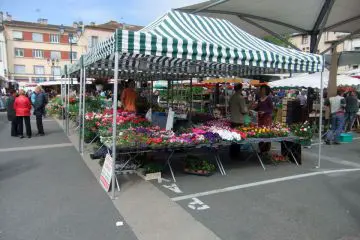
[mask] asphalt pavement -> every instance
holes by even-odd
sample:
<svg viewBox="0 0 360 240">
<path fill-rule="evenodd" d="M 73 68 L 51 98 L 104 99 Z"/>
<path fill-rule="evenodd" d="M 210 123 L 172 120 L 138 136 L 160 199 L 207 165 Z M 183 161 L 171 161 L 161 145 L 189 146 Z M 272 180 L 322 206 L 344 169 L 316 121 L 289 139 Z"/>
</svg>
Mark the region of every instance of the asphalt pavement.
<svg viewBox="0 0 360 240">
<path fill-rule="evenodd" d="M 228 159 L 226 150 L 221 156 L 228 175 L 224 176 L 217 173 L 209 177 L 192 176 L 183 173 L 181 162 L 184 156 L 176 156 L 173 166 L 177 183 L 153 184 L 172 200 L 179 204 L 197 220 L 210 229 L 222 239 L 231 240 L 276 240 L 281 239 L 304 240 L 360 240 L 360 190 L 359 186 L 360 178 L 360 158 L 359 139 L 356 134 L 354 142 L 340 145 L 323 146 L 321 168 L 316 168 L 318 161 L 318 144 L 314 144 L 311 149 L 302 149 L 302 166 L 289 163 L 284 163 L 277 165 L 266 165 L 266 172 L 262 169 L 257 159 L 253 157 L 246 161 L 233 161 Z M 214 158 L 211 154 L 204 152 L 199 152 L 198 154 L 209 159 Z M 280 146 L 273 144 L 273 151 L 279 150 Z M 170 179 L 169 171 L 165 178 Z"/>
<path fill-rule="evenodd" d="M 0 240 L 63 240 L 67 239 L 82 240 L 97 240 L 102 239 L 107 240 L 122 239 L 127 240 L 137 239 L 128 225 L 116 226 L 116 222 L 125 222 L 108 196 L 101 187 L 56 122 L 50 119 L 44 120 L 44 127 L 47 134 L 43 137 L 37 137 L 20 139 L 10 137 L 9 125 L 1 115 L 0 129 Z M 33 133 L 36 126 L 32 120 Z"/>
</svg>

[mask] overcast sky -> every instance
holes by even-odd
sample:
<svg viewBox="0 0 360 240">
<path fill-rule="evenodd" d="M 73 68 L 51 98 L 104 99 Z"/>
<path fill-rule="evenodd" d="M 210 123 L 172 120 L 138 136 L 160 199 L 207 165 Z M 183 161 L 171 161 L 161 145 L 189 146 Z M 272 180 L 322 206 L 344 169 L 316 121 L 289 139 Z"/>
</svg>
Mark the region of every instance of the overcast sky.
<svg viewBox="0 0 360 240">
<path fill-rule="evenodd" d="M 39 18 L 47 18 L 51 24 L 61 24 L 68 25 L 75 21 L 82 21 L 86 23 L 93 21 L 98 24 L 113 20 L 129 24 L 146 25 L 155 20 L 170 9 L 193 4 L 205 1 L 206 0 L 0 0 L 0 11 L 8 12 L 17 20 L 31 21 L 35 22 Z"/>
</svg>

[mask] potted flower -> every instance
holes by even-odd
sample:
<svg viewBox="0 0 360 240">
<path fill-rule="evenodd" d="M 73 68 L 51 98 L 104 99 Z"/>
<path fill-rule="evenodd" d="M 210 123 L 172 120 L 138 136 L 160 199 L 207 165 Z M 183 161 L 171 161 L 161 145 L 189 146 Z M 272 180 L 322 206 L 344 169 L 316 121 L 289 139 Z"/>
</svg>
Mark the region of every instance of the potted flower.
<svg viewBox="0 0 360 240">
<path fill-rule="evenodd" d="M 161 174 L 162 169 L 163 171 L 163 166 L 160 165 L 156 163 L 150 163 L 146 164 L 141 168 L 137 171 L 137 174 L 145 180 L 147 181 L 152 180 L 158 180 L 158 181 L 160 184 L 162 179 Z"/>
<path fill-rule="evenodd" d="M 185 163 L 184 172 L 190 174 L 192 174 L 202 176 L 208 176 L 212 175 L 215 171 L 216 169 L 215 165 L 211 163 L 207 160 L 201 159 L 199 157 L 191 155 L 187 155 Z"/>
<path fill-rule="evenodd" d="M 302 124 L 294 124 L 289 128 L 291 128 L 291 132 L 296 136 L 300 138 L 300 144 L 302 144 L 304 146 L 310 146 L 311 144 L 311 140 L 313 136 L 313 130 L 309 122 L 308 123 L 307 121 Z"/>
</svg>

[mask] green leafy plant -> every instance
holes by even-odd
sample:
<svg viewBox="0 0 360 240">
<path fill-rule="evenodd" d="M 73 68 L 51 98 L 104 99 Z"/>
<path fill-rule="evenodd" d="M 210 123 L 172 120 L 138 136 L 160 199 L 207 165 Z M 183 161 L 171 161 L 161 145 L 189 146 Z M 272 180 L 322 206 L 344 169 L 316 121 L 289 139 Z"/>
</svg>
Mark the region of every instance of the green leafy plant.
<svg viewBox="0 0 360 240">
<path fill-rule="evenodd" d="M 155 163 L 148 163 L 143 166 L 144 170 L 145 175 L 146 174 L 160 172 L 163 170 L 163 166 L 159 164 Z"/>
<path fill-rule="evenodd" d="M 211 173 L 215 171 L 216 169 L 215 165 L 211 163 L 207 160 L 205 160 L 193 155 L 187 155 L 185 162 L 185 171 L 189 170 L 195 172 L 207 173 Z"/>
</svg>

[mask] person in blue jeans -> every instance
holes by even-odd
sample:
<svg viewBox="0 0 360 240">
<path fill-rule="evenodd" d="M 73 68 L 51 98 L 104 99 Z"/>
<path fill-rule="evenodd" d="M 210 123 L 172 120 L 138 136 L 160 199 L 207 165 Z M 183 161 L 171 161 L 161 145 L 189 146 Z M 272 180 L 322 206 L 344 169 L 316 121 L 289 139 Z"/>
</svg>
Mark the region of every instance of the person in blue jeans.
<svg viewBox="0 0 360 240">
<path fill-rule="evenodd" d="M 336 144 L 340 144 L 339 138 L 344 129 L 345 119 L 345 107 L 346 105 L 344 97 L 343 97 L 341 92 L 337 91 L 337 96 L 329 98 L 328 104 L 330 104 L 331 116 L 331 127 L 327 134 L 325 142 L 329 145 L 332 143 Z"/>
</svg>

